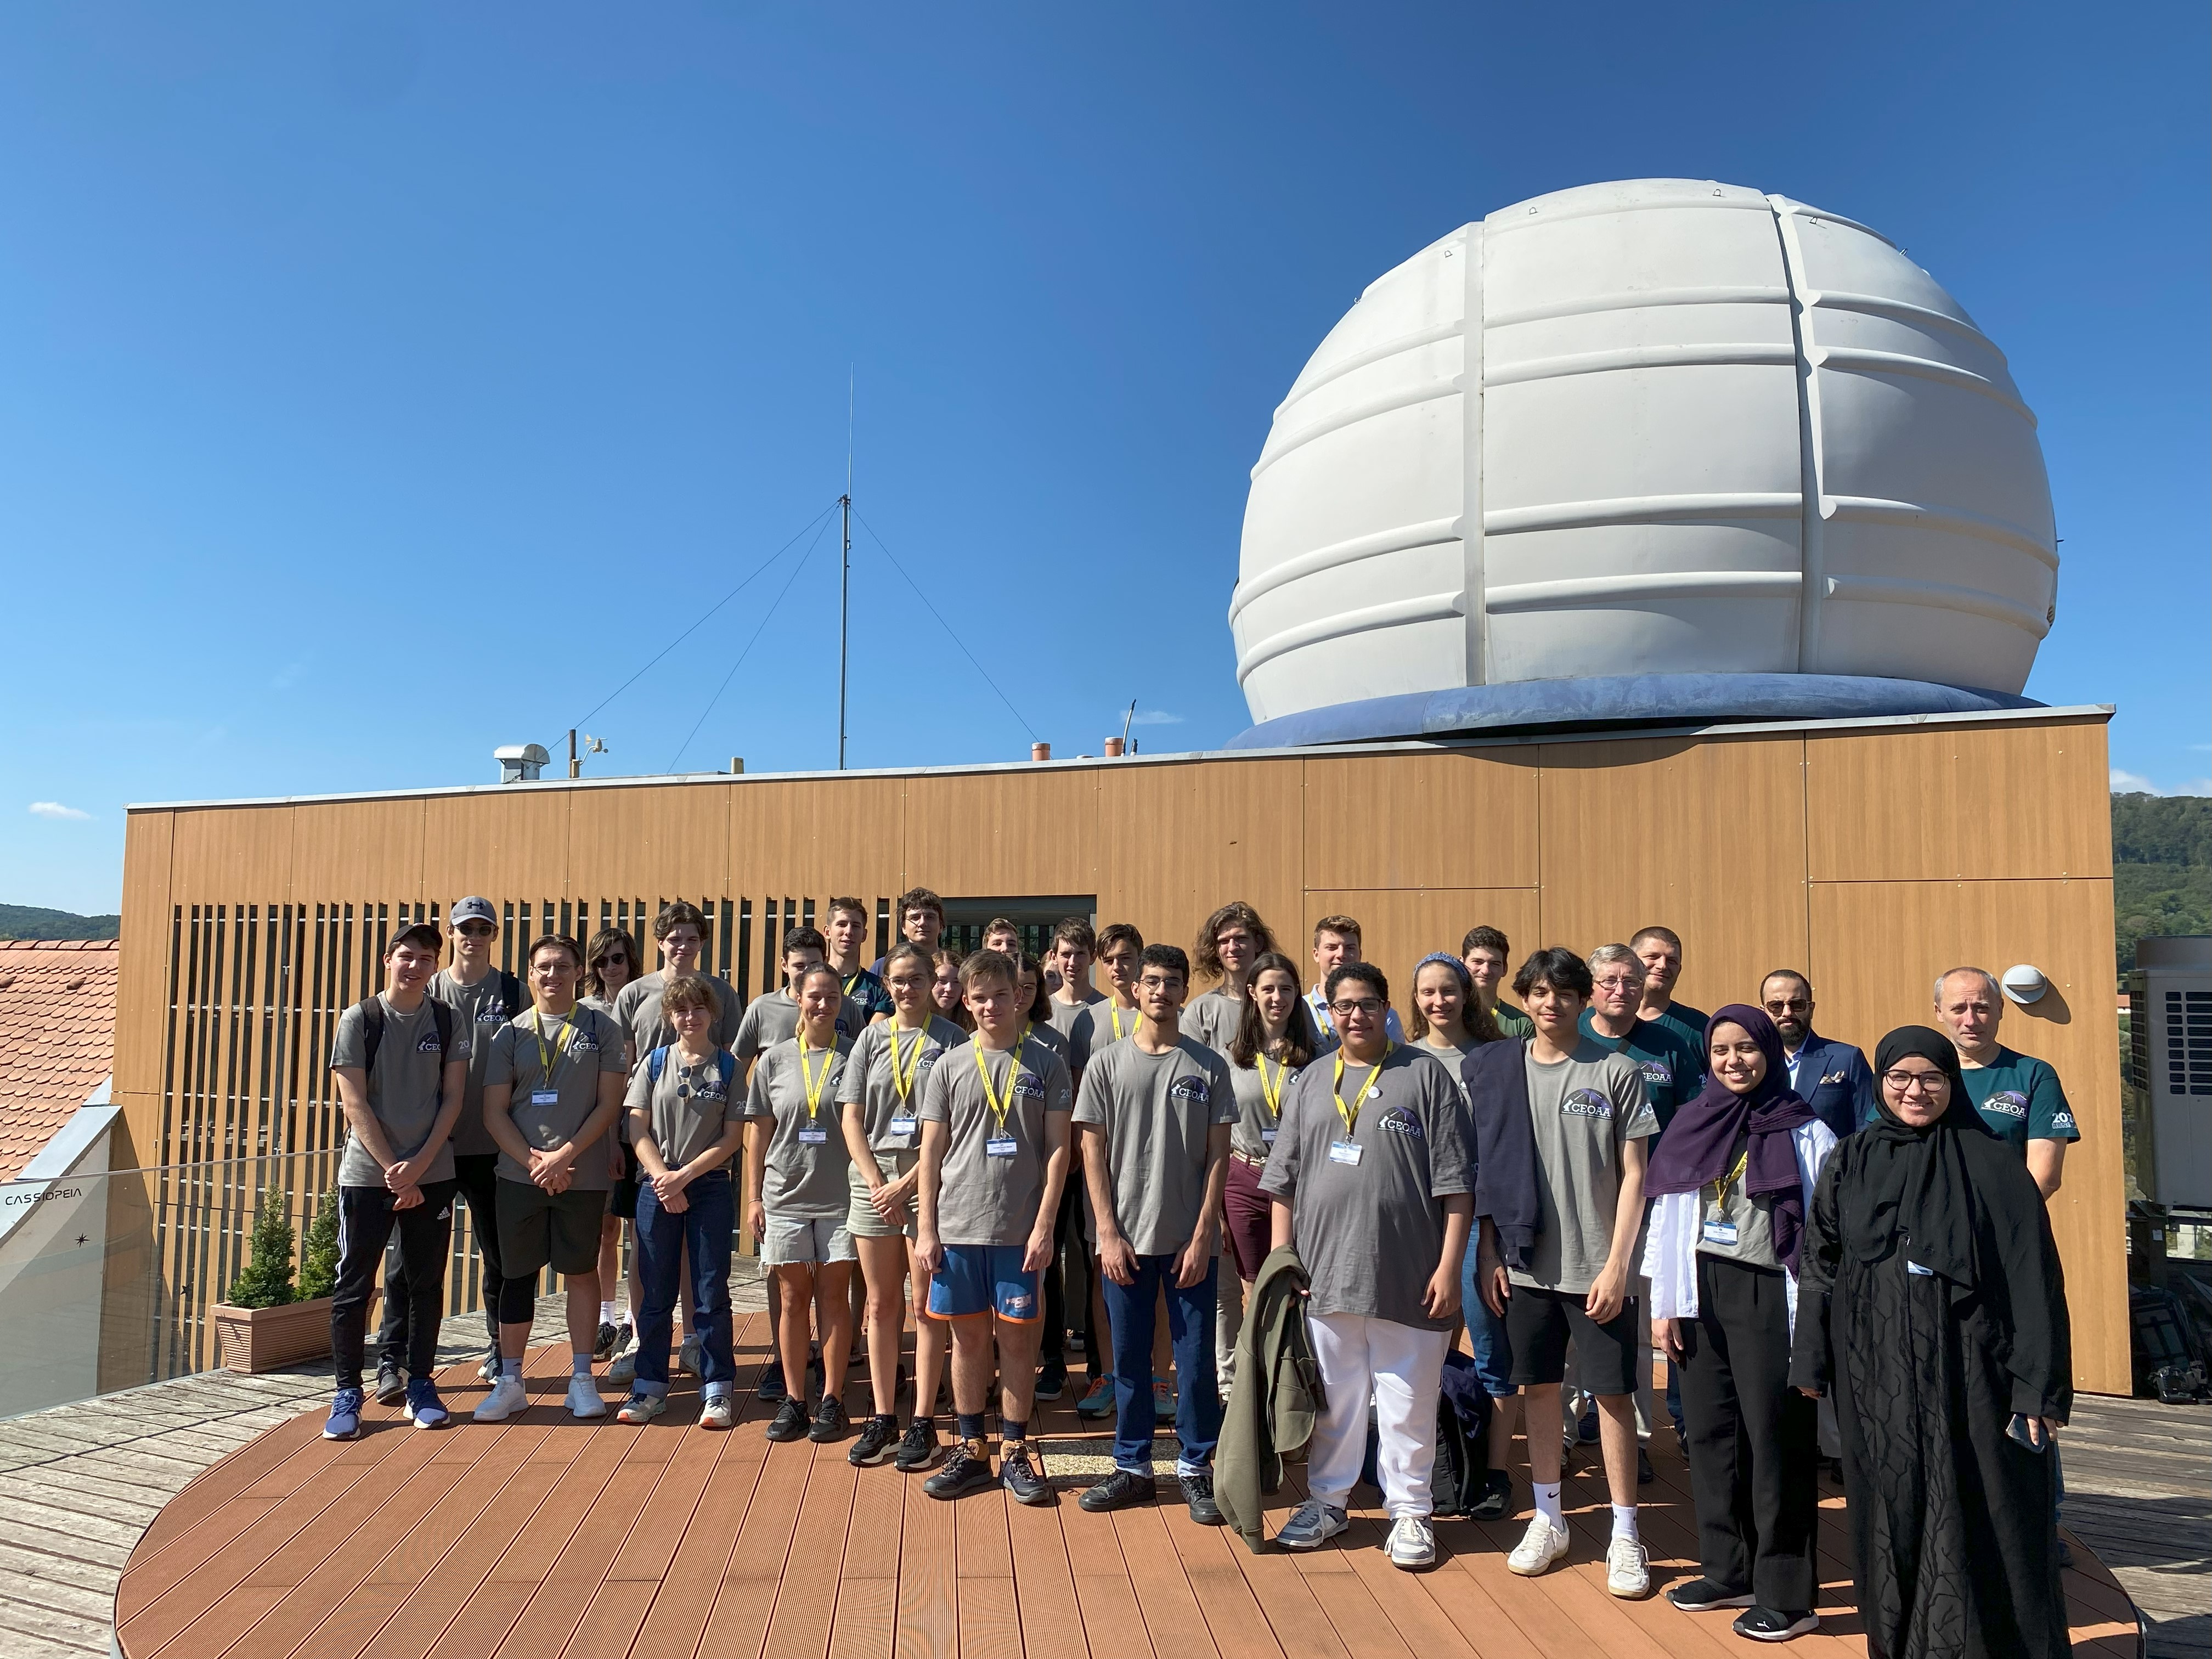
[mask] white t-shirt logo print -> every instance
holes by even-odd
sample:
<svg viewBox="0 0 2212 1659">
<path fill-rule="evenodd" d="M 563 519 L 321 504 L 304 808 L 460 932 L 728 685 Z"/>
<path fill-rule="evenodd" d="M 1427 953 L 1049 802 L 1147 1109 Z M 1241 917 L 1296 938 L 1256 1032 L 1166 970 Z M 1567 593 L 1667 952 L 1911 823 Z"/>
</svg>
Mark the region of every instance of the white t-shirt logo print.
<svg viewBox="0 0 2212 1659">
<path fill-rule="evenodd" d="M 1611 1119 L 1613 1115 L 1613 1105 L 1610 1099 L 1599 1091 L 1587 1088 L 1577 1088 L 1567 1093 L 1562 1100 L 1561 1109 L 1563 1115 L 1599 1119 Z"/>
</svg>

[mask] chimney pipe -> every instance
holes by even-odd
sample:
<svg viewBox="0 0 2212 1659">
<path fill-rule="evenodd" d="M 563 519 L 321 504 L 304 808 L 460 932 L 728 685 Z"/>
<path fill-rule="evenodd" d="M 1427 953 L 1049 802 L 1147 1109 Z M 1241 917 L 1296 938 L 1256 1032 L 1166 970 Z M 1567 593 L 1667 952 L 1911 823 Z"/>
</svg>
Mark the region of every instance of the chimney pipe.
<svg viewBox="0 0 2212 1659">
<path fill-rule="evenodd" d="M 1104 754 L 1107 758 L 1121 757 L 1125 753 L 1125 740 L 1118 736 L 1111 736 L 1104 739 Z"/>
<path fill-rule="evenodd" d="M 744 763 L 743 757 L 730 757 L 729 771 L 731 775 L 742 775 L 744 770 Z"/>
<path fill-rule="evenodd" d="M 1034 742 L 1031 746 L 1031 758 L 1033 762 L 1046 762 L 1051 759 L 1050 744 L 1047 742 Z"/>
</svg>

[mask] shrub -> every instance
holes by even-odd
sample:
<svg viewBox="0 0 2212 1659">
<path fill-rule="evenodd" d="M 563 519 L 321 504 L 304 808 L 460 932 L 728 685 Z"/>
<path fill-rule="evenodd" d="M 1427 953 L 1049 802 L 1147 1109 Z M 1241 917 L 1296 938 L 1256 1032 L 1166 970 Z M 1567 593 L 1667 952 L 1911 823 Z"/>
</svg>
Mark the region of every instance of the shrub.
<svg viewBox="0 0 2212 1659">
<path fill-rule="evenodd" d="M 331 1296 L 334 1291 L 339 1255 L 338 1226 L 340 1205 L 336 1189 L 325 1194 L 303 1238 L 298 1289 L 300 1300 L 311 1300 Z"/>
<path fill-rule="evenodd" d="M 266 1308 L 289 1304 L 296 1299 L 293 1281 L 293 1240 L 286 1194 L 280 1188 L 264 1188 L 251 1238 L 249 1263 L 230 1287 L 227 1299 L 231 1304 L 246 1308 Z"/>
</svg>

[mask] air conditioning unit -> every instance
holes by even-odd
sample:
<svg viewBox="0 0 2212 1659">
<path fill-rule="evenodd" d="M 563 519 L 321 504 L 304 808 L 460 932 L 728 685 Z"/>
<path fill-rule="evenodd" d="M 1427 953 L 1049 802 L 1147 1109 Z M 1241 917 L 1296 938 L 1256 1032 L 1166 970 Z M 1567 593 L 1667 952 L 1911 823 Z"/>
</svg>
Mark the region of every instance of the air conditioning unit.
<svg viewBox="0 0 2212 1659">
<path fill-rule="evenodd" d="M 2154 1202 L 2195 1210 L 2212 1208 L 2212 936 L 2142 938 L 2136 946 L 2136 970 L 2130 978 L 2131 1081 L 2149 1102 Z"/>
</svg>

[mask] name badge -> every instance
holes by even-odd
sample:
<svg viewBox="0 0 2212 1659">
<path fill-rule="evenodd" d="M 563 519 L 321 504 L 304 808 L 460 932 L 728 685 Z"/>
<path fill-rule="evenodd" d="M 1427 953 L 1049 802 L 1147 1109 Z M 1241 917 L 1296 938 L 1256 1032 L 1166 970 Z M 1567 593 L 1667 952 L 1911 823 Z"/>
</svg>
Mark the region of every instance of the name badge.
<svg viewBox="0 0 2212 1659">
<path fill-rule="evenodd" d="M 799 1132 L 798 1139 L 800 1144 L 813 1146 L 826 1145 L 828 1140 L 827 1128 L 802 1127 Z"/>
<path fill-rule="evenodd" d="M 917 1132 L 918 1120 L 911 1115 L 892 1117 L 889 1122 L 889 1133 L 898 1134 L 911 1135 Z"/>
<path fill-rule="evenodd" d="M 1927 1268 L 1921 1265 L 1908 1259 L 1905 1264 L 1908 1273 L 1914 1276 L 1935 1276 L 1933 1270 Z"/>
<path fill-rule="evenodd" d="M 1738 1244 L 1738 1227 L 1734 1222 L 1717 1217 L 1705 1220 L 1702 1230 L 1703 1241 L 1706 1243 L 1732 1248 Z"/>
<path fill-rule="evenodd" d="M 558 1091 L 550 1089 L 539 1089 L 531 1091 L 531 1103 L 535 1107 L 553 1107 L 559 1103 Z"/>
<path fill-rule="evenodd" d="M 1332 1143 L 1328 1152 L 1330 1163 L 1356 1167 L 1360 1162 L 1364 1149 L 1361 1144 L 1340 1140 Z"/>
<path fill-rule="evenodd" d="M 984 1145 L 987 1155 L 995 1158 L 1012 1158 L 1018 1155 L 1018 1143 L 1015 1138 L 1009 1136 L 988 1138 Z"/>
<path fill-rule="evenodd" d="M 1261 1138 L 1263 1143 L 1271 1145 L 1275 1142 L 1279 1131 L 1273 1128 L 1266 1128 L 1260 1132 Z"/>
</svg>

